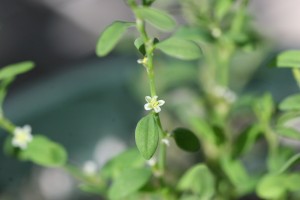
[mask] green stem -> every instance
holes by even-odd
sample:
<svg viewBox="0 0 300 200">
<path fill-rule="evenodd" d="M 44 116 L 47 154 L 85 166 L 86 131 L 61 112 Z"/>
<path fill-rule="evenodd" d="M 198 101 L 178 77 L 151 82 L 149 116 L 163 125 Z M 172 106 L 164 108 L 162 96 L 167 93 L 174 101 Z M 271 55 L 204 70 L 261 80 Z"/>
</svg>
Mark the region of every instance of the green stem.
<svg viewBox="0 0 300 200">
<path fill-rule="evenodd" d="M 14 128 L 15 130 L 15 125 L 7 119 L 5 117 L 1 116 L 0 121 L 0 127 L 8 132 L 8 133 L 13 134 Z"/>
<path fill-rule="evenodd" d="M 297 83 L 299 88 L 300 88 L 300 69 L 298 68 L 293 68 L 292 71 L 295 79 Z"/>
<path fill-rule="evenodd" d="M 155 78 L 153 62 L 153 54 L 154 46 L 153 42 L 149 37 L 146 31 L 145 26 L 145 22 L 138 16 L 136 12 L 135 11 L 136 19 L 136 24 L 137 30 L 138 30 L 145 45 L 146 56 L 147 60 L 145 64 L 143 65 L 146 67 L 149 83 L 151 95 L 153 97 L 157 95 L 156 91 L 155 82 Z M 159 169 L 162 175 L 164 174 L 166 166 L 166 146 L 164 143 L 160 142 L 159 153 L 159 158 L 158 163 Z M 161 131 L 160 139 L 162 139 L 166 137 L 166 133 L 165 133 L 161 124 L 161 121 L 158 113 L 155 114 L 157 122 L 157 123 Z M 135 6 L 133 6 L 132 8 L 133 12 L 135 10 Z"/>
</svg>

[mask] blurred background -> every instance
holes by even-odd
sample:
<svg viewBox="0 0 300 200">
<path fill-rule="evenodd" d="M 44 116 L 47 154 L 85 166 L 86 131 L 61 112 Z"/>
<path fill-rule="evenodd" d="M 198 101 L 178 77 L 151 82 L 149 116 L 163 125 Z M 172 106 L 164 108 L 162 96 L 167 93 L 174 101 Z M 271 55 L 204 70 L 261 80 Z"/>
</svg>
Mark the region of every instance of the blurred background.
<svg viewBox="0 0 300 200">
<path fill-rule="evenodd" d="M 100 167 L 110 157 L 134 144 L 134 131 L 136 123 L 143 114 L 144 98 L 136 94 L 134 81 L 141 70 L 135 61 L 139 58 L 132 47 L 130 37 L 124 40 L 113 53 L 104 58 L 97 58 L 94 53 L 95 45 L 99 35 L 104 28 L 115 20 L 134 20 L 131 12 L 124 2 L 119 0 L 0 0 L 0 67 L 25 60 L 33 60 L 36 64 L 35 70 L 20 76 L 11 86 L 4 106 L 7 117 L 20 127 L 28 123 L 32 126 L 34 134 L 44 134 L 65 146 L 72 162 L 79 166 L 83 166 L 86 161 L 93 160 Z M 1 149 L 0 154 L 0 200 L 37 200 L 100 199 L 80 192 L 77 188 L 76 182 L 62 170 L 40 168 L 29 163 L 21 163 L 12 158 L 6 157 Z M 299 0 L 252 0 L 250 4 L 250 11 L 253 15 L 255 25 L 266 40 L 272 41 L 274 52 L 288 48 L 300 48 L 300 40 L 299 10 L 300 4 Z M 297 89 L 289 70 L 274 70 L 266 68 L 263 62 L 261 68 L 257 69 L 246 88 L 254 92 L 271 90 L 278 101 L 288 94 L 294 93 Z M 178 20 L 183 22 L 177 1 L 165 0 L 157 2 L 156 6 L 167 8 L 171 13 L 177 15 Z M 0 146 L 2 146 L 6 133 L 0 131 Z M 192 71 L 186 78 L 194 78 Z"/>
</svg>

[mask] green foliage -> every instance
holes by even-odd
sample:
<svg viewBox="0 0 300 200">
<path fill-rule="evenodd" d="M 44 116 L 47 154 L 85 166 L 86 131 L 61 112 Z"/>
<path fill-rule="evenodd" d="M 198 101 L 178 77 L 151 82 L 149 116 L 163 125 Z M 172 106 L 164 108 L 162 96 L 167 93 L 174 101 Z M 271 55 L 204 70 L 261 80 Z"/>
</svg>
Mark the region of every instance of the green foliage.
<svg viewBox="0 0 300 200">
<path fill-rule="evenodd" d="M 44 136 L 40 135 L 35 135 L 32 141 L 25 150 L 20 151 L 20 157 L 25 160 L 29 160 L 39 165 L 45 166 L 48 167 L 57 167 L 65 165 L 65 164 L 67 160 L 67 154 L 64 148 L 60 145 L 50 140 Z"/>
<path fill-rule="evenodd" d="M 137 169 L 131 168 L 133 169 L 128 169 L 123 171 L 121 175 L 114 181 L 108 192 L 109 199 L 123 199 L 127 196 L 134 193 L 144 186 L 149 180 L 151 176 L 151 171 L 148 169 Z"/>
<path fill-rule="evenodd" d="M 138 16 L 145 20 L 150 24 L 158 29 L 162 31 L 167 31 L 165 32 L 172 31 L 176 26 L 176 22 L 173 18 L 172 16 L 165 12 L 164 11 L 153 8 L 147 7 L 139 7 L 134 11 L 137 13 L 137 17 Z"/>
<path fill-rule="evenodd" d="M 284 111 L 288 111 L 293 110 L 300 111 L 300 103 L 299 105 L 300 99 L 300 94 L 294 94 L 296 95 L 292 95 L 286 98 L 280 103 L 279 108 Z"/>
<path fill-rule="evenodd" d="M 97 43 L 96 50 L 96 54 L 99 56 L 104 56 L 106 55 L 113 50 L 113 49 L 117 44 L 129 27 L 134 26 L 134 23 L 128 22 L 126 22 L 116 21 L 106 28 L 101 35 Z"/>
<path fill-rule="evenodd" d="M 277 67 L 281 67 L 286 68 L 284 67 L 291 68 L 300 68 L 300 51 L 296 50 L 289 50 L 281 53 L 276 57 L 275 63 Z"/>
<path fill-rule="evenodd" d="M 195 135 L 194 133 L 187 129 L 183 128 L 178 128 L 174 130 L 173 133 L 174 138 L 177 145 L 177 146 L 186 151 L 191 152 L 197 152 L 200 148 L 200 143 L 198 139 Z"/>
<path fill-rule="evenodd" d="M 156 46 L 156 48 L 160 50 L 166 54 L 173 57 L 184 60 L 194 60 L 200 58 L 202 54 L 200 48 L 194 43 L 190 41 L 181 39 L 176 37 L 171 37 L 167 39 L 158 43 Z"/>
<path fill-rule="evenodd" d="M 137 147 L 144 158 L 148 160 L 149 159 L 153 156 L 156 150 L 158 145 L 159 137 L 161 131 L 158 125 L 154 114 L 151 113 L 141 119 L 138 123 L 135 132 L 135 139 Z"/>
<path fill-rule="evenodd" d="M 18 63 L 10 65 L 9 65 L 5 67 L 0 70 L 0 80 L 4 80 L 5 79 L 14 77 L 20 74 L 22 74 L 30 70 L 34 67 L 34 63 L 31 61 L 26 61 Z"/>
<path fill-rule="evenodd" d="M 198 199 L 198 200 L 202 200 L 211 199 L 215 193 L 215 177 L 207 167 L 207 166 L 203 164 L 199 164 L 194 166 L 185 173 L 181 178 L 178 183 L 177 188 L 181 191 L 187 192 L 191 192 L 196 195 L 197 195 Z M 192 198 L 191 196 L 188 198 Z"/>
</svg>

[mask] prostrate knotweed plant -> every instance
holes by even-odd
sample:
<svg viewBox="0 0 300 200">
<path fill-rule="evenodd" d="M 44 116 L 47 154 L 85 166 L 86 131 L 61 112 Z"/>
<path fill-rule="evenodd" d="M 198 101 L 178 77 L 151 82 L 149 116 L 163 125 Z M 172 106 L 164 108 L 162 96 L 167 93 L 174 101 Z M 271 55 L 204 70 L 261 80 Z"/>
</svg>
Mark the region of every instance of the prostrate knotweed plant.
<svg viewBox="0 0 300 200">
<path fill-rule="evenodd" d="M 135 131 L 136 148 L 129 149 L 113 158 L 100 168 L 92 161 L 88 161 L 81 167 L 74 166 L 67 161 L 67 153 L 62 146 L 41 135 L 31 134 L 31 126 L 18 127 L 6 118 L 2 108 L 8 85 L 14 80 L 16 76 L 33 68 L 33 62 L 23 62 L 0 69 L 0 127 L 9 132 L 3 149 L 7 155 L 13 156 L 21 161 L 31 161 L 44 167 L 60 167 L 66 170 L 81 182 L 80 189 L 88 193 L 96 194 L 106 199 L 119 200 L 141 200 L 145 199 L 168 200 L 226 200 L 256 198 L 275 200 L 296 200 L 300 198 L 300 172 L 293 166 L 300 162 L 300 153 L 288 145 L 281 142 L 283 137 L 300 141 L 300 134 L 297 125 L 300 115 L 300 95 L 296 94 L 288 97 L 279 104 L 279 113 L 273 99 L 268 93 L 258 98 L 237 95 L 237 91 L 242 89 L 248 77 L 235 81 L 234 61 L 241 52 L 248 56 L 257 51 L 262 42 L 250 26 L 250 18 L 247 12 L 248 1 L 218 0 L 188 0 L 182 2 L 188 25 L 177 25 L 173 17 L 163 10 L 152 7 L 155 0 L 126 0 L 127 4 L 131 9 L 135 17 L 135 22 L 116 21 L 106 28 L 98 40 L 96 51 L 97 56 L 104 56 L 111 52 L 128 29 L 134 29 L 138 36 L 133 43 L 141 57 L 137 62 L 145 68 L 149 90 L 144 109 L 149 112 L 137 123 Z M 197 61 L 202 56 L 201 45 L 204 55 L 199 64 L 199 75 L 194 82 L 193 89 L 186 96 L 189 102 L 182 107 L 179 105 L 173 106 L 171 101 L 173 93 L 167 90 L 158 93 L 156 79 L 162 79 L 156 64 L 160 61 L 157 50 L 177 59 Z M 275 60 L 275 66 L 291 68 L 296 81 L 300 88 L 300 51 L 294 50 L 280 53 Z M 197 161 L 190 163 L 189 168 L 179 173 L 170 174 L 183 169 L 175 165 L 167 165 L 168 152 L 171 153 L 175 145 L 186 152 L 192 152 L 197 157 Z M 172 131 L 167 131 L 159 116 L 162 112 L 167 115 L 173 115 L 177 123 L 189 128 L 176 128 Z M 169 37 L 158 38 L 149 35 L 148 26 L 166 33 Z M 255 152 L 259 140 L 265 142 L 267 153 Z M 250 162 L 258 165 L 248 166 Z M 161 100 L 158 96 L 166 100 Z"/>
</svg>

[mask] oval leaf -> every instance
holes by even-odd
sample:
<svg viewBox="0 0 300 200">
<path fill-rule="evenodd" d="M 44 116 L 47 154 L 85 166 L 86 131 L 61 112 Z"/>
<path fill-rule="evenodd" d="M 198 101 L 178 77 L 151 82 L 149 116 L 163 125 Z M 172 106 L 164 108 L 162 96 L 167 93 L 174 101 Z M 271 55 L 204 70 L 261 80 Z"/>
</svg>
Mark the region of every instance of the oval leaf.
<svg viewBox="0 0 300 200">
<path fill-rule="evenodd" d="M 202 54 L 200 48 L 194 43 L 190 41 L 181 39 L 175 37 L 171 37 L 161 42 L 156 45 L 156 48 L 159 49 L 166 54 L 173 57 L 184 60 L 192 60 L 200 58 L 201 54 Z"/>
<path fill-rule="evenodd" d="M 187 129 L 183 128 L 178 128 L 174 130 L 173 133 L 175 141 L 178 146 L 179 147 L 184 150 L 190 152 L 195 152 L 199 150 L 200 148 L 200 143 L 197 137 L 196 137 L 194 133 Z"/>
<path fill-rule="evenodd" d="M 25 160 L 29 160 L 35 163 L 43 166 L 52 167 L 63 166 L 66 162 L 67 158 L 67 154 L 64 148 L 60 145 L 52 141 L 45 137 L 40 135 L 36 135 L 25 150 L 20 152 L 20 156 Z"/>
<path fill-rule="evenodd" d="M 290 51 L 285 51 L 279 54 L 276 59 L 276 66 L 281 67 L 295 68 L 300 68 L 300 51 L 294 50 L 288 50 Z"/>
<path fill-rule="evenodd" d="M 127 30 L 129 27 L 134 25 L 134 23 L 129 22 L 125 22 L 117 21 L 113 23 L 104 30 L 97 43 L 96 50 L 96 54 L 99 56 L 104 56 L 111 52 L 121 38 Z"/>
<path fill-rule="evenodd" d="M 263 177 L 257 186 L 256 191 L 256 192 L 260 198 L 267 199 L 279 199 L 285 195 L 287 189 L 285 188 L 283 184 L 285 181 L 285 176 L 283 175 L 267 175 Z"/>
<path fill-rule="evenodd" d="M 292 95 L 286 98 L 280 103 L 279 108 L 282 110 L 300 110 L 300 94 L 295 94 L 297 95 Z"/>
<path fill-rule="evenodd" d="M 200 164 L 199 164 L 188 170 L 183 176 L 180 180 L 177 186 L 177 187 L 180 191 L 189 192 L 199 195 L 199 199 L 211 199 L 215 192 L 215 178 L 211 172 L 206 165 Z"/>
<path fill-rule="evenodd" d="M 159 135 L 160 129 L 156 122 L 156 121 L 153 114 L 148 114 L 147 116 L 142 118 L 138 123 L 135 132 L 135 138 L 137 147 L 144 158 L 148 160 L 152 157 L 156 150 L 158 145 Z"/>
<path fill-rule="evenodd" d="M 138 16 L 145 20 L 150 24 L 159 29 L 162 31 L 171 31 L 175 28 L 176 24 L 176 21 L 167 13 L 163 11 L 156 9 L 148 7 L 139 7 L 141 8 L 137 8 L 136 12 Z"/>
<path fill-rule="evenodd" d="M 9 65 L 5 67 L 0 70 L 0 80 L 2 80 L 8 78 L 14 77 L 18 75 L 26 72 L 30 70 L 34 67 L 34 63 L 30 61 L 26 61 L 18 63 L 10 65 Z"/>
<path fill-rule="evenodd" d="M 151 171 L 148 169 L 137 169 L 131 168 L 133 169 L 128 169 L 121 174 L 113 183 L 108 192 L 109 198 L 110 199 L 123 199 L 127 196 L 137 191 L 147 183 L 151 176 Z"/>
</svg>

